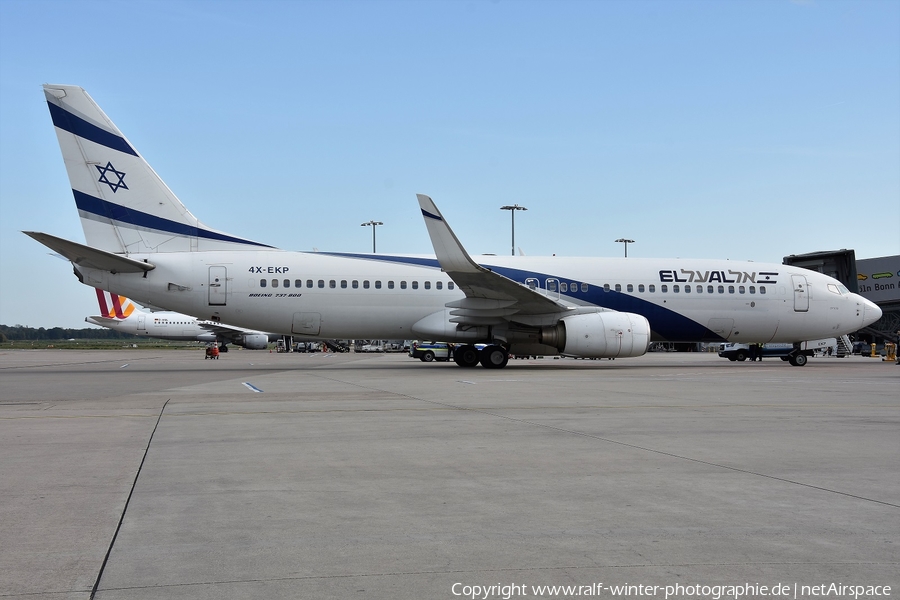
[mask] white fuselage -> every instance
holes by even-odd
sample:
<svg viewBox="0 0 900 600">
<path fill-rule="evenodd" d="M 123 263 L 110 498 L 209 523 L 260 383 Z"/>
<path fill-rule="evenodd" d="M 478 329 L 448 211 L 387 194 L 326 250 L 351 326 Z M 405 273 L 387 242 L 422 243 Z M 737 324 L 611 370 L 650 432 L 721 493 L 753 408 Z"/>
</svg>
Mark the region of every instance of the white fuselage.
<svg viewBox="0 0 900 600">
<path fill-rule="evenodd" d="M 418 337 L 413 325 L 463 296 L 433 257 L 288 252 L 284 251 L 226 250 L 201 252 L 134 254 L 130 258 L 151 261 L 155 268 L 145 274 L 109 272 L 78 267 L 85 283 L 147 303 L 210 320 L 266 331 L 318 338 L 408 339 Z M 479 264 L 573 307 L 594 307 L 643 315 L 648 319 L 655 340 L 679 341 L 790 342 L 852 333 L 871 321 L 876 307 L 826 275 L 787 265 L 702 259 L 636 259 L 481 256 Z M 538 324 L 532 316 L 527 324 Z"/>
<path fill-rule="evenodd" d="M 156 313 L 137 311 L 123 319 L 117 319 L 86 317 L 86 322 L 105 327 L 122 333 L 169 340 L 188 341 L 215 342 L 217 338 L 216 334 L 202 327 L 197 319 L 184 314 L 165 311 Z"/>
</svg>

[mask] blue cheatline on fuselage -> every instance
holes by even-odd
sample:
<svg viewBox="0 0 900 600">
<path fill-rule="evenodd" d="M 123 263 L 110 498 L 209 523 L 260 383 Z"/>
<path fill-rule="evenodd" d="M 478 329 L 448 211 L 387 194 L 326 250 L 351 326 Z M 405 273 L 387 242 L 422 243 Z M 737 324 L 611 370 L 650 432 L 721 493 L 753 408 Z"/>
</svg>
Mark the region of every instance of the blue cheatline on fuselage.
<svg viewBox="0 0 900 600">
<path fill-rule="evenodd" d="M 82 216 L 89 219 L 112 223 L 114 225 L 146 230 L 186 237 L 198 237 L 213 240 L 230 242 L 254 246 L 262 248 L 274 248 L 267 245 L 247 240 L 181 223 L 122 206 L 72 189 L 76 205 Z"/>
<path fill-rule="evenodd" d="M 726 341 L 722 337 L 695 321 L 675 311 L 629 294 L 605 289 L 594 284 L 589 284 L 587 293 L 580 290 L 582 282 L 574 279 L 557 275 L 491 265 L 490 270 L 522 284 L 531 277 L 542 281 L 551 278 L 577 283 L 577 290 L 559 296 L 575 298 L 585 303 L 621 312 L 637 313 L 648 319 L 655 339 L 674 341 Z M 429 258 L 368 254 L 329 252 L 319 252 L 325 255 L 428 267 L 440 269 L 440 265 L 436 258 Z"/>
</svg>

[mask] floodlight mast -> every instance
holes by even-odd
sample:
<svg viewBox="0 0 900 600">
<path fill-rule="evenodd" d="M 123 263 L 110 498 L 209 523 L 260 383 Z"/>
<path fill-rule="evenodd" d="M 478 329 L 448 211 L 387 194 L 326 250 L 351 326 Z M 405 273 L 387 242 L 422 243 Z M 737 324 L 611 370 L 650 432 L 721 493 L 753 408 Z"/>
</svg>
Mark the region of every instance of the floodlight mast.
<svg viewBox="0 0 900 600">
<path fill-rule="evenodd" d="M 376 253 L 376 227 L 384 224 L 378 221 L 371 220 L 368 222 L 362 223 L 361 226 L 371 226 L 372 228 L 373 237 L 372 244 L 373 242 L 373 247 L 372 254 Z"/>
<path fill-rule="evenodd" d="M 509 210 L 511 213 L 512 244 L 511 249 L 512 247 L 511 253 L 514 257 L 515 253 L 515 212 L 519 210 L 523 211 L 528 210 L 526 207 L 515 204 L 513 205 L 506 205 L 501 207 L 501 210 Z"/>
<path fill-rule="evenodd" d="M 627 258 L 627 247 L 629 243 L 633 243 L 636 241 L 635 240 L 623 238 L 618 238 L 620 239 L 615 240 L 615 242 L 622 243 L 624 243 L 625 247 L 625 258 Z"/>
</svg>

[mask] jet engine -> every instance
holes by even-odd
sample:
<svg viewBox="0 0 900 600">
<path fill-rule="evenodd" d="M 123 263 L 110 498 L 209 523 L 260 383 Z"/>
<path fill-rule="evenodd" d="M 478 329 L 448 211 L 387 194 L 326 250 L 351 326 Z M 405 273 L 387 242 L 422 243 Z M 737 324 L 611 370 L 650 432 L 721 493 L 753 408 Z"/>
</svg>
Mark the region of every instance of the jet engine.
<svg viewBox="0 0 900 600">
<path fill-rule="evenodd" d="M 541 343 L 555 347 L 563 354 L 588 358 L 638 357 L 646 353 L 650 342 L 650 325 L 646 318 L 638 314 L 621 312 L 599 312 L 565 317 L 554 326 L 541 329 Z"/>
<path fill-rule="evenodd" d="M 265 334 L 245 334 L 240 337 L 239 341 L 235 342 L 238 345 L 246 349 L 266 349 L 268 345 L 268 336 Z"/>
</svg>

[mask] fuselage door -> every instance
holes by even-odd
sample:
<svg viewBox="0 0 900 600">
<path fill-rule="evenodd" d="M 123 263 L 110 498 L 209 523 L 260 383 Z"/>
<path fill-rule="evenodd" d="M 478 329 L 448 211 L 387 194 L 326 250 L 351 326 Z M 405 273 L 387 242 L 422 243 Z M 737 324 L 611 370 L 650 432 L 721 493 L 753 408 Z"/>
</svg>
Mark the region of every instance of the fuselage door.
<svg viewBox="0 0 900 600">
<path fill-rule="evenodd" d="M 222 306 L 226 305 L 227 289 L 227 271 L 225 266 L 211 266 L 209 269 L 209 278 L 208 297 L 209 305 L 215 305 Z"/>
<path fill-rule="evenodd" d="M 714 318 L 709 320 L 708 329 L 716 335 L 723 339 L 728 339 L 732 332 L 734 327 L 734 320 L 727 318 Z"/>
<path fill-rule="evenodd" d="M 809 298 L 808 285 L 806 277 L 802 275 L 792 275 L 792 280 L 794 296 L 794 308 L 795 312 L 805 312 L 809 310 Z"/>
<path fill-rule="evenodd" d="M 313 335 L 319 335 L 321 323 L 321 313 L 308 313 L 298 312 L 293 314 L 292 325 L 291 331 L 298 334 Z"/>
<path fill-rule="evenodd" d="M 545 280 L 546 288 L 546 292 L 547 296 L 553 299 L 559 299 L 560 295 L 559 284 L 559 280 L 555 278 L 549 278 Z"/>
<path fill-rule="evenodd" d="M 144 315 L 140 315 L 138 318 L 138 322 L 137 327 L 138 331 L 144 331 L 146 330 L 146 326 L 145 321 L 146 317 Z"/>
</svg>

